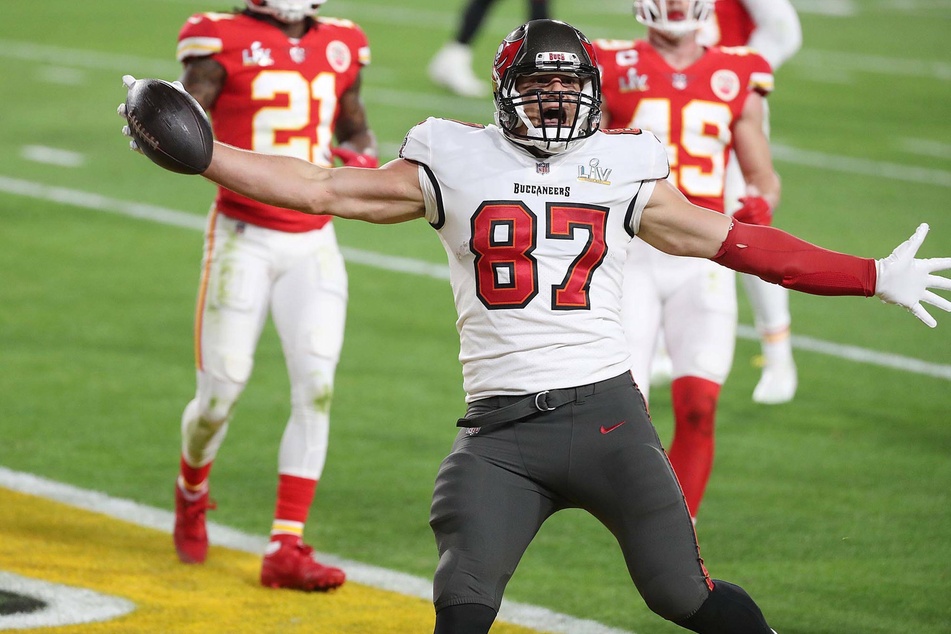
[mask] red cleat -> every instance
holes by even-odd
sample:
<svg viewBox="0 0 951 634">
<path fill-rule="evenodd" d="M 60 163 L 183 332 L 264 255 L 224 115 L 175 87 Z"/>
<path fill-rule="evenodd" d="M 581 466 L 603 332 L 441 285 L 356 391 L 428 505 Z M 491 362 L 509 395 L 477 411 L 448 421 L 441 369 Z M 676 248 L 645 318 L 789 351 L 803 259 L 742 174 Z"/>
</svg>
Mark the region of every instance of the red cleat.
<svg viewBox="0 0 951 634">
<path fill-rule="evenodd" d="M 260 580 L 263 586 L 274 588 L 286 588 L 307 591 L 324 591 L 334 589 L 342 585 L 347 577 L 341 569 L 323 565 L 316 561 L 312 548 L 300 542 L 296 544 L 285 543 L 275 540 L 268 544 L 263 561 Z"/>
<path fill-rule="evenodd" d="M 208 542 L 206 527 L 206 510 L 216 509 L 215 503 L 209 499 L 208 490 L 193 500 L 189 500 L 180 486 L 176 486 L 175 500 L 176 504 L 176 515 L 173 535 L 176 551 L 181 562 L 191 564 L 204 562 L 207 556 Z"/>
</svg>

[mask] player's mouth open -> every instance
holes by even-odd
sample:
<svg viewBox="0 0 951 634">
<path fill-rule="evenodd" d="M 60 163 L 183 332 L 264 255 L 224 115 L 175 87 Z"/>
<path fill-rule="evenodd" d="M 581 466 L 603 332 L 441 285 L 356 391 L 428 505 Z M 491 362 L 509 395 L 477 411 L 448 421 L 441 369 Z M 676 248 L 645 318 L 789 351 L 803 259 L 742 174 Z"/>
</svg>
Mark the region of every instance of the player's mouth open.
<svg viewBox="0 0 951 634">
<path fill-rule="evenodd" d="M 544 109 L 543 114 L 543 122 L 545 126 L 560 126 L 566 124 L 566 114 L 562 108 L 554 107 Z"/>
</svg>

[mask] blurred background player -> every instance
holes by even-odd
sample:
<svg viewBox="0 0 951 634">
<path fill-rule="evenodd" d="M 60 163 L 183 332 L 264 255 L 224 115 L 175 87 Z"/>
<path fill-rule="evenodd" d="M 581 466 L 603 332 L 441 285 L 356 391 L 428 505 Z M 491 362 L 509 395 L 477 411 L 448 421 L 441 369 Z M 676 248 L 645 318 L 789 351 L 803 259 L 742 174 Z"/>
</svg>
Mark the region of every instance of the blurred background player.
<svg viewBox="0 0 951 634">
<path fill-rule="evenodd" d="M 455 38 L 445 43 L 432 59 L 428 68 L 429 76 L 433 82 L 448 89 L 458 95 L 468 97 L 483 97 L 490 94 L 490 85 L 485 81 L 478 79 L 473 71 L 471 43 L 481 28 L 488 12 L 497 0 L 469 0 L 464 7 Z M 549 18 L 549 0 L 527 0 L 529 20 Z"/>
<path fill-rule="evenodd" d="M 636 0 L 636 19 L 647 26 L 647 39 L 634 42 L 596 41 L 601 69 L 606 126 L 650 129 L 667 148 L 671 171 L 668 178 L 692 203 L 724 213 L 725 207 L 726 166 L 731 149 L 735 150 L 746 186 L 758 196 L 746 199 L 735 217 L 745 220 L 764 207 L 775 208 L 780 198 L 780 180 L 774 171 L 763 123 L 763 102 L 773 86 L 773 75 L 767 60 L 746 50 L 705 48 L 697 40 L 698 31 L 713 11 L 713 0 Z M 691 516 L 695 519 L 713 464 L 715 416 L 720 390 L 732 367 L 737 321 L 735 273 L 707 259 L 672 257 L 636 239 L 628 249 L 623 296 L 624 315 L 633 361 L 633 376 L 646 398 L 650 389 L 650 364 L 661 329 L 664 333 L 672 365 L 671 391 L 675 431 L 667 454 L 681 483 Z"/>
<path fill-rule="evenodd" d="M 712 19 L 705 21 L 698 34 L 698 41 L 705 46 L 750 47 L 764 57 L 775 71 L 798 51 L 802 42 L 801 26 L 795 9 L 788 0 L 716 0 Z M 797 371 L 792 352 L 788 290 L 753 276 L 740 273 L 753 313 L 755 326 L 761 340 L 762 358 L 762 374 L 753 394 L 753 401 L 765 404 L 779 404 L 793 400 L 798 384 Z M 727 167 L 726 213 L 733 214 L 742 206 L 740 198 L 747 195 L 745 181 L 732 151 Z M 656 383 L 670 381 L 671 364 L 662 336 L 652 366 L 652 381 Z M 764 209 L 760 216 L 741 219 L 747 222 L 770 223 L 773 209 Z M 764 102 L 764 120 L 767 138 L 769 134 L 768 102 Z"/>
<path fill-rule="evenodd" d="M 175 545 L 181 562 L 202 563 L 207 553 L 206 510 L 210 508 L 208 475 L 227 431 L 233 409 L 251 374 L 254 353 L 269 312 L 282 344 L 290 381 L 291 411 L 279 449 L 277 498 L 271 534 L 261 568 L 262 585 L 309 590 L 331 589 L 345 582 L 344 571 L 319 564 L 301 538 L 326 457 L 335 372 L 343 340 L 348 289 L 346 272 L 329 216 L 314 216 L 262 204 L 220 187 L 208 218 L 195 324 L 197 392 L 182 416 L 182 453 L 176 491 Z M 370 60 L 369 42 L 358 26 L 346 20 L 314 17 L 323 1 L 247 0 L 247 9 L 233 13 L 205 13 L 191 16 L 180 31 L 176 58 L 183 63 L 182 83 L 210 115 L 217 140 L 266 153 L 294 156 L 328 167 L 336 154 L 348 165 L 376 167 L 376 146 L 360 96 L 361 70 Z M 334 135 L 341 146 L 330 148 Z"/>
</svg>

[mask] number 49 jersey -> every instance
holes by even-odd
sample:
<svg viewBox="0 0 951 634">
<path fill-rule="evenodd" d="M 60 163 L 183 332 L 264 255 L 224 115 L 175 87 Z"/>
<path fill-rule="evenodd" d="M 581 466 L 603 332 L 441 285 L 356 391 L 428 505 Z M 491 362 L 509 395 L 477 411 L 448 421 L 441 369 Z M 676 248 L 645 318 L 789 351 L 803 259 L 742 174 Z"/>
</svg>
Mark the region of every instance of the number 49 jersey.
<svg viewBox="0 0 951 634">
<path fill-rule="evenodd" d="M 695 204 L 723 212 L 726 165 L 733 145 L 733 128 L 750 94 L 755 91 L 765 96 L 773 90 L 773 73 L 767 61 L 747 48 L 709 48 L 697 62 L 682 70 L 672 68 L 647 41 L 612 41 L 600 40 L 595 42 L 602 74 L 602 87 L 605 107 L 612 126 L 638 127 L 653 132 L 666 144 L 671 168 L 670 181 Z"/>
<path fill-rule="evenodd" d="M 665 150 L 653 135 L 635 130 L 600 132 L 576 143 L 564 153 L 539 159 L 506 139 L 499 128 L 431 118 L 413 128 L 406 136 L 399 156 L 420 164 L 420 184 L 425 195 L 427 220 L 435 228 L 448 255 L 451 281 L 457 313 L 464 386 L 469 402 L 489 396 L 523 394 L 596 382 L 631 370 L 620 314 L 622 271 L 628 244 L 638 228 L 641 214 L 652 193 L 655 181 L 669 174 Z"/>
<path fill-rule="evenodd" d="M 370 51 L 366 35 L 353 22 L 332 18 L 317 18 L 311 28 L 299 39 L 288 38 L 279 28 L 265 21 L 240 13 L 204 13 L 191 16 L 179 32 L 177 55 L 179 61 L 197 57 L 211 57 L 224 67 L 227 77 L 222 91 L 210 112 L 216 139 L 238 147 L 266 153 L 293 156 L 324 166 L 332 165 L 330 150 L 340 98 L 357 80 L 361 68 L 370 62 Z M 219 187 L 216 205 L 218 210 L 236 219 L 278 230 L 296 232 L 321 227 L 329 221 L 329 216 L 311 216 L 262 204 Z"/>
</svg>

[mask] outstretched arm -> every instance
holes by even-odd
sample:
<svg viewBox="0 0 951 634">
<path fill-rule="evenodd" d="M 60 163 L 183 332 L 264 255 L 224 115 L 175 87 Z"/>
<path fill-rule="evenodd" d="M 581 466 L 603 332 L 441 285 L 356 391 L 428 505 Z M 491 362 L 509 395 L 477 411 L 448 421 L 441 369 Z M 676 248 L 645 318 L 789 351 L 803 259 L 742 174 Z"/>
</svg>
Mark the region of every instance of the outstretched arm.
<svg viewBox="0 0 951 634">
<path fill-rule="evenodd" d="M 273 205 L 315 214 L 324 214 L 382 224 L 394 223 L 424 217 L 425 205 L 416 164 L 400 158 L 379 169 L 339 168 L 324 168 L 297 158 L 258 153 L 215 142 L 210 157 L 210 165 L 204 146 L 201 152 L 206 160 L 197 168 L 186 173 L 200 173 L 209 180 L 243 195 Z M 182 121 L 205 120 L 199 104 L 191 97 L 175 100 L 141 91 L 135 99 L 141 99 L 137 131 L 153 145 L 164 148 L 168 155 L 179 153 L 190 156 L 200 140 L 180 133 Z M 138 80 L 127 74 L 122 81 L 131 92 Z M 117 112 L 129 122 L 128 106 L 123 102 Z M 179 81 L 171 85 L 182 94 L 187 94 Z M 162 82 L 147 81 L 145 91 Z M 125 134 L 133 136 L 129 124 L 122 129 Z M 139 149 L 135 135 L 131 144 L 132 149 Z"/>
<path fill-rule="evenodd" d="M 419 184 L 417 164 L 399 158 L 377 169 L 343 168 L 323 168 L 301 159 L 257 153 L 216 142 L 211 164 L 202 176 L 240 194 L 273 205 L 315 214 L 327 214 L 343 218 L 356 219 L 379 224 L 390 224 L 422 217 L 424 213 L 424 198 Z"/>
<path fill-rule="evenodd" d="M 915 259 L 916 254 L 928 231 L 928 225 L 922 224 L 911 238 L 902 244 L 887 258 L 876 260 L 827 250 L 772 227 L 751 225 L 734 221 L 724 215 L 692 205 L 668 182 L 659 180 L 641 218 L 638 236 L 655 247 L 670 254 L 708 258 L 737 271 L 750 273 L 793 290 L 820 295 L 876 295 L 886 302 L 903 306 L 928 326 L 934 327 L 937 323 L 921 304 L 926 303 L 951 312 L 951 302 L 929 289 L 951 290 L 951 279 L 933 274 L 937 271 L 951 269 L 951 258 Z"/>
</svg>

